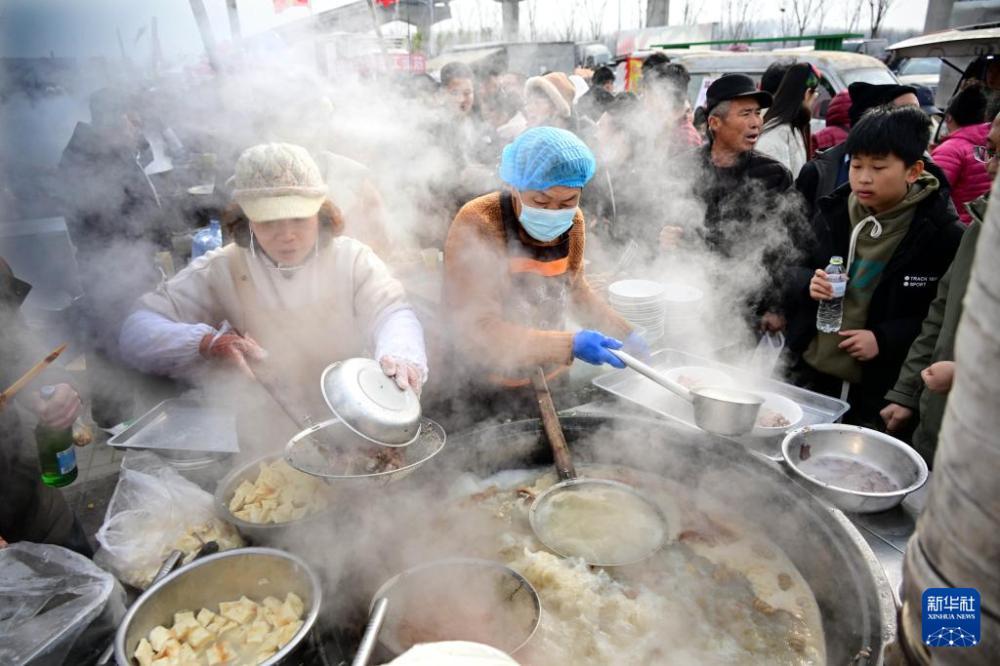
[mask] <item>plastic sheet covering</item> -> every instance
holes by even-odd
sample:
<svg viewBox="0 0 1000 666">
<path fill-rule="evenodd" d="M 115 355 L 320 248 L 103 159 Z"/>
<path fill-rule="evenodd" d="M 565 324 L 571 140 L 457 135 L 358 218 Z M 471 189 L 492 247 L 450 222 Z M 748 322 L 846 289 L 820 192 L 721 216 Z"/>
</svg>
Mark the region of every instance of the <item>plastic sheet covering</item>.
<svg viewBox="0 0 1000 666">
<path fill-rule="evenodd" d="M 124 615 L 124 593 L 113 576 L 79 554 L 59 546 L 19 542 L 0 550 L 0 664 L 30 664 L 34 666 L 57 666 L 81 663 L 80 651 L 89 652 L 81 645 L 93 639 L 102 646 L 112 639 L 114 628 Z M 94 630 L 99 626 L 104 636 L 84 635 L 88 628 Z"/>
<path fill-rule="evenodd" d="M 190 562 L 204 542 L 215 541 L 221 550 L 242 546 L 243 542 L 234 528 L 220 520 L 214 515 L 213 496 L 182 476 L 161 458 L 152 452 L 134 450 L 123 462 L 117 486 L 109 504 L 104 522 L 96 536 L 101 547 L 94 560 L 117 575 L 121 580 L 141 589 L 147 588 L 167 555 L 176 548 L 184 552 L 182 563 Z"/>
</svg>

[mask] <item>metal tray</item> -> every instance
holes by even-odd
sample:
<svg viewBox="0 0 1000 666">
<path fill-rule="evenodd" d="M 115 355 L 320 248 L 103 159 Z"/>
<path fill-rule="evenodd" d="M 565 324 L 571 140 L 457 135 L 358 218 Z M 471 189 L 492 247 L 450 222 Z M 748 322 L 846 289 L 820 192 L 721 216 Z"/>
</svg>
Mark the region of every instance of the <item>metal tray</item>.
<svg viewBox="0 0 1000 666">
<path fill-rule="evenodd" d="M 803 409 L 803 420 L 795 427 L 837 422 L 850 407 L 846 402 L 792 385 L 756 375 L 744 369 L 728 365 L 672 349 L 663 349 L 652 354 L 648 363 L 655 369 L 663 371 L 682 366 L 704 366 L 717 368 L 741 383 L 741 387 L 776 393 L 795 401 Z M 597 377 L 592 381 L 595 386 L 620 398 L 652 411 L 663 417 L 695 427 L 692 405 L 632 370 L 617 370 Z M 783 435 L 765 438 L 748 436 L 724 438 L 738 443 L 754 452 L 776 461 L 782 460 L 781 443 Z"/>
<path fill-rule="evenodd" d="M 108 440 L 109 445 L 121 448 L 135 448 L 180 451 L 230 453 L 239 452 L 235 420 L 232 414 L 222 409 L 206 407 L 196 400 L 189 398 L 176 398 L 165 400 L 137 419 L 124 430 Z"/>
</svg>

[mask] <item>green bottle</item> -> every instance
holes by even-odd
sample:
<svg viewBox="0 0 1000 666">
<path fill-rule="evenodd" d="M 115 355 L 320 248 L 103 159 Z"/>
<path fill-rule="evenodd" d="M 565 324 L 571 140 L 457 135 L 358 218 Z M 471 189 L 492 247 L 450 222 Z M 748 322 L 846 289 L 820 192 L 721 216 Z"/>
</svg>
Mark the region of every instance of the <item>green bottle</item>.
<svg viewBox="0 0 1000 666">
<path fill-rule="evenodd" d="M 71 427 L 56 429 L 39 424 L 35 430 L 36 443 L 42 474 L 42 482 L 51 487 L 61 487 L 70 484 L 77 478 L 78 474 L 74 441 Z M 43 386 L 40 392 L 43 400 L 48 400 L 54 395 L 55 387 L 51 386 Z"/>
</svg>

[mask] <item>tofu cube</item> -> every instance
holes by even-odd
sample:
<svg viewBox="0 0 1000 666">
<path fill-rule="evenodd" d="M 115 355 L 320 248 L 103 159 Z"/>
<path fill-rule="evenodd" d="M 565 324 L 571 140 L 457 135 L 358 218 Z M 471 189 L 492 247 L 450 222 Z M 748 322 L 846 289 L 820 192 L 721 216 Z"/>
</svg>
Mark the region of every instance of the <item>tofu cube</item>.
<svg viewBox="0 0 1000 666">
<path fill-rule="evenodd" d="M 265 621 L 259 619 L 254 621 L 247 631 L 245 642 L 249 644 L 261 644 L 270 632 L 271 626 Z"/>
<path fill-rule="evenodd" d="M 195 650 L 200 650 L 214 639 L 214 634 L 204 627 L 199 626 L 191 630 L 185 643 Z"/>
<path fill-rule="evenodd" d="M 281 647 L 280 636 L 279 637 L 280 631 L 271 631 L 259 645 L 257 648 L 257 654 L 260 654 L 268 652 L 275 652 Z"/>
<path fill-rule="evenodd" d="M 268 596 L 263 599 L 260 605 L 266 608 L 273 610 L 281 606 L 282 602 L 281 600 L 277 598 L 272 596 Z"/>
<path fill-rule="evenodd" d="M 288 643 L 296 634 L 303 625 L 303 621 L 299 620 L 279 627 L 275 633 L 277 638 L 279 648 Z"/>
<path fill-rule="evenodd" d="M 287 600 L 277 611 L 273 613 L 274 621 L 275 625 L 280 627 L 295 621 L 300 617 L 300 613 L 296 611 L 296 605 L 288 601 Z"/>
<path fill-rule="evenodd" d="M 173 661 L 170 657 L 163 657 L 155 659 L 150 666 L 177 666 L 174 659 Z"/>
<path fill-rule="evenodd" d="M 255 664 L 259 665 L 264 663 L 272 657 L 273 657 L 277 650 L 268 651 L 259 653 L 256 657 Z"/>
<path fill-rule="evenodd" d="M 248 497 L 254 492 L 254 485 L 245 479 L 237 487 L 231 500 L 230 499 L 229 507 L 231 511 L 239 510 L 245 504 Z"/>
<path fill-rule="evenodd" d="M 206 628 L 217 616 L 218 618 L 217 614 L 210 610 L 206 608 L 202 608 L 198 613 L 196 617 L 197 622 Z"/>
<path fill-rule="evenodd" d="M 220 603 L 220 615 L 239 624 L 245 624 L 251 621 L 256 615 L 256 604 L 243 596 L 239 601 L 233 602 L 224 602 Z"/>
<path fill-rule="evenodd" d="M 162 649 L 157 655 L 161 657 L 165 656 L 172 658 L 179 656 L 181 645 L 179 641 L 175 638 L 171 638 L 166 641 Z"/>
<path fill-rule="evenodd" d="M 199 666 L 199 659 L 197 653 L 187 644 L 182 644 L 178 659 L 180 666 Z"/>
<path fill-rule="evenodd" d="M 298 595 L 290 591 L 286 596 L 285 603 L 292 607 L 297 616 L 301 617 L 304 613 L 304 602 Z"/>
<path fill-rule="evenodd" d="M 150 666 L 154 658 L 155 654 L 151 645 L 146 638 L 142 638 L 139 643 L 135 651 L 133 656 L 140 666 Z"/>
<path fill-rule="evenodd" d="M 168 641 L 175 638 L 173 632 L 165 627 L 161 626 L 156 626 L 151 631 L 149 635 L 149 641 L 154 651 L 158 654 L 162 652 L 167 642 Z"/>
<path fill-rule="evenodd" d="M 189 611 L 174 613 L 174 623 L 172 629 L 178 640 L 183 641 L 188 635 L 192 629 L 200 626 L 195 617 L 193 612 Z"/>
<path fill-rule="evenodd" d="M 217 615 L 213 621 L 209 625 L 206 629 L 216 635 L 220 635 L 225 632 L 239 625 L 234 621 L 220 615 Z"/>
<path fill-rule="evenodd" d="M 236 654 L 228 642 L 224 641 L 219 641 L 208 648 L 206 652 L 206 657 L 209 665 L 214 666 L 218 664 L 225 664 L 235 659 Z"/>
</svg>

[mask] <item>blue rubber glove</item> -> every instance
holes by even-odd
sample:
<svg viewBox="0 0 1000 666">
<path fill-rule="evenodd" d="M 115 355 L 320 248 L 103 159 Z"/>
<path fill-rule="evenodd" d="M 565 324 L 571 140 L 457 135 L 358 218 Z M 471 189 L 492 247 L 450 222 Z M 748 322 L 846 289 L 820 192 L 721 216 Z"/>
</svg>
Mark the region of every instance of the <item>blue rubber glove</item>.
<svg viewBox="0 0 1000 666">
<path fill-rule="evenodd" d="M 605 363 L 617 368 L 624 368 L 625 364 L 618 358 L 607 350 L 610 349 L 621 349 L 623 345 L 621 341 L 605 336 L 597 331 L 589 330 L 581 330 L 574 335 L 573 342 L 573 356 L 593 365 L 600 365 Z"/>
<path fill-rule="evenodd" d="M 623 351 L 643 361 L 648 360 L 651 354 L 651 349 L 645 340 L 637 332 L 633 331 L 625 338 Z"/>
</svg>

